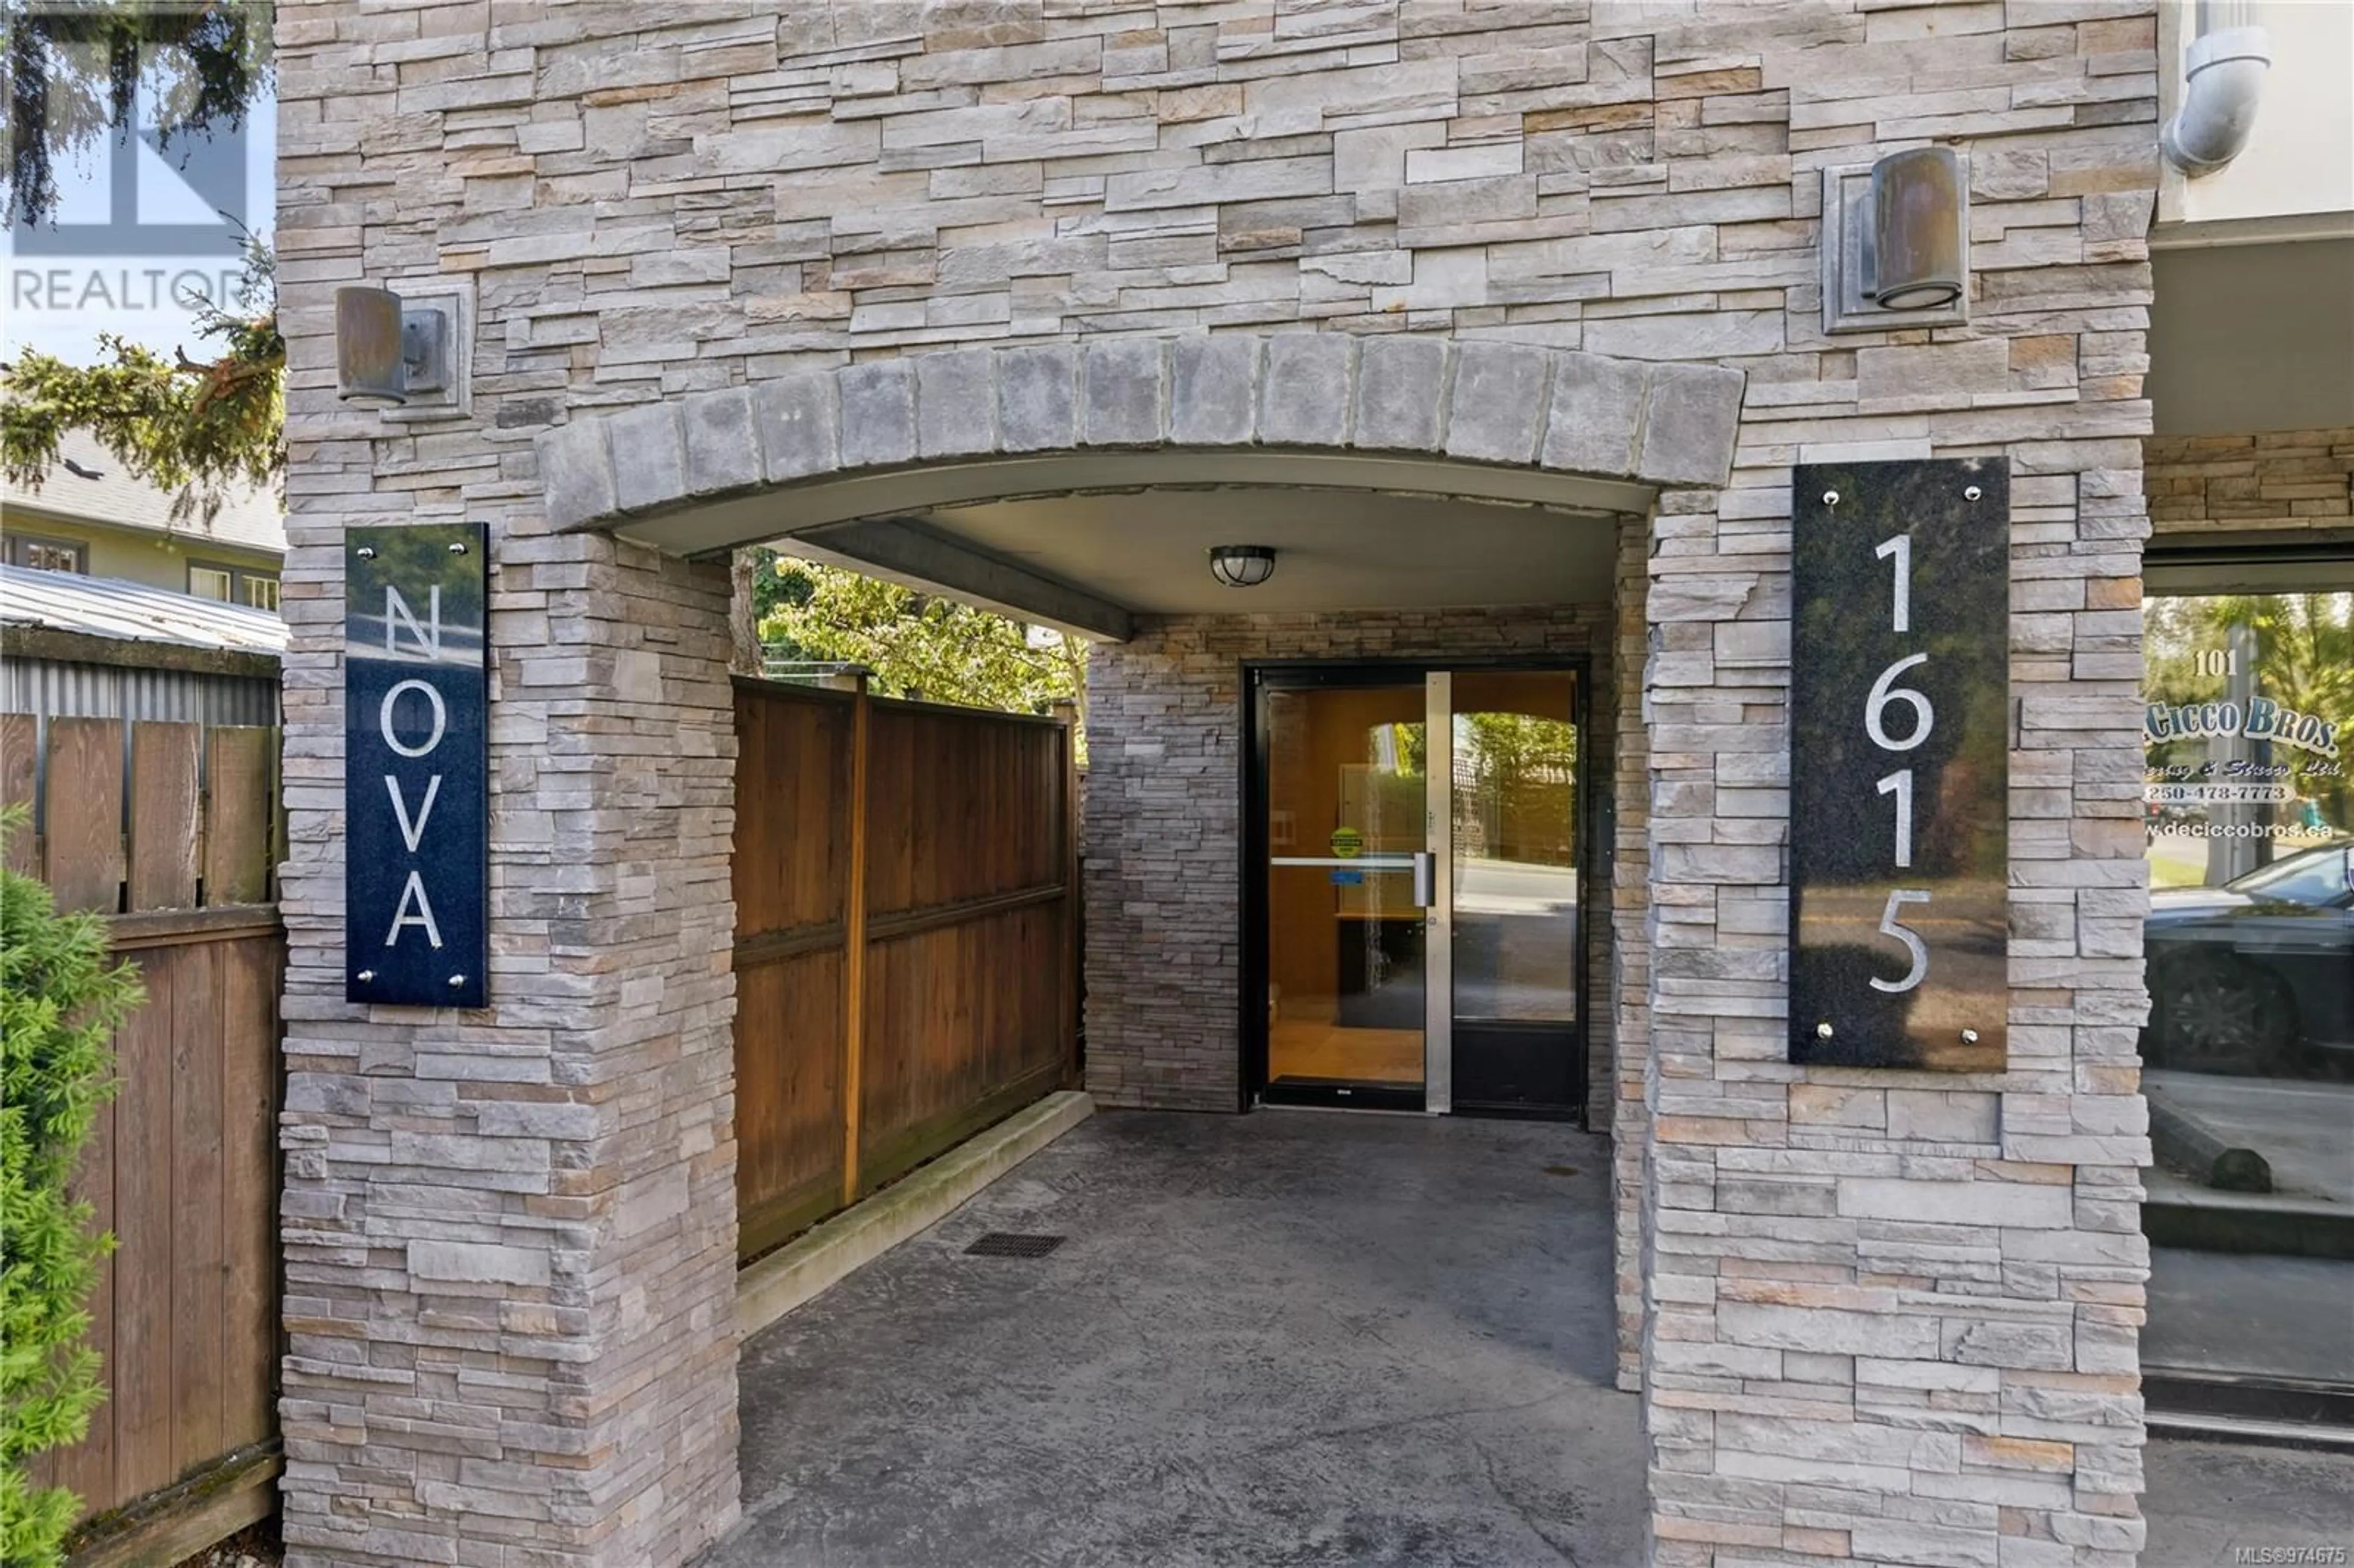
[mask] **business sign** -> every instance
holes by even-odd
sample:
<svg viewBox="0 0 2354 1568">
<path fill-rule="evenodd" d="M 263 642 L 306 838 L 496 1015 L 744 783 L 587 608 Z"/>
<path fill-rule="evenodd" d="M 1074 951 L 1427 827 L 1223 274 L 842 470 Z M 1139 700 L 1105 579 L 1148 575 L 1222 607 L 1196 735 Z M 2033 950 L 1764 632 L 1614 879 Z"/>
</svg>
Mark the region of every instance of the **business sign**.
<svg viewBox="0 0 2354 1568">
<path fill-rule="evenodd" d="M 2000 1070 L 2007 1063 L 2008 462 L 1991 458 L 1799 466 L 1794 472 L 1790 800 L 1791 959 L 1790 1061 L 1964 1072 Z"/>
<path fill-rule="evenodd" d="M 345 662 L 346 995 L 349 1001 L 412 1006 L 481 1007 L 487 1002 L 487 539 L 482 524 L 353 527 L 347 542 Z"/>
<path fill-rule="evenodd" d="M 2264 695 L 2252 695 L 2244 705 L 2232 700 L 2182 705 L 2149 704 L 2145 710 L 2145 745 L 2152 746 L 2180 739 L 2243 737 L 2253 741 L 2266 741 L 2327 758 L 2337 758 L 2341 725 L 2320 715 L 2302 713 Z"/>
</svg>

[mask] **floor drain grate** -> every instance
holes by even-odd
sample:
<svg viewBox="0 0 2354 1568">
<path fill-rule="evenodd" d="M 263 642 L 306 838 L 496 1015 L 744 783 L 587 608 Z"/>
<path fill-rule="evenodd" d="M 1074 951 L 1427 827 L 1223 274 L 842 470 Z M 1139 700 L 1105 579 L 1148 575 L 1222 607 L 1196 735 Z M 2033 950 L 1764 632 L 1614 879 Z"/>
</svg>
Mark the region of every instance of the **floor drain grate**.
<svg viewBox="0 0 2354 1568">
<path fill-rule="evenodd" d="M 1062 1245 L 1066 1237 L 1060 1234 L 991 1232 L 981 1235 L 963 1249 L 967 1255 L 1024 1258 L 1042 1257 L 1053 1252 Z"/>
</svg>

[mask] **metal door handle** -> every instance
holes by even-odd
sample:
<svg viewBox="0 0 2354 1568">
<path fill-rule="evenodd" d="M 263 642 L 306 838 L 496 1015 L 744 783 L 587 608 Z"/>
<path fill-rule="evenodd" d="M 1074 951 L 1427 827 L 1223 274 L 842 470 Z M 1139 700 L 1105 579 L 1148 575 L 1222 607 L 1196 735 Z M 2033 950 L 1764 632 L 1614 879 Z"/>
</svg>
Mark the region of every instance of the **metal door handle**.
<svg viewBox="0 0 2354 1568">
<path fill-rule="evenodd" d="M 1416 907 L 1428 908 L 1434 904 L 1436 896 L 1435 879 L 1435 852 L 1416 852 L 1413 855 L 1413 895 Z"/>
</svg>

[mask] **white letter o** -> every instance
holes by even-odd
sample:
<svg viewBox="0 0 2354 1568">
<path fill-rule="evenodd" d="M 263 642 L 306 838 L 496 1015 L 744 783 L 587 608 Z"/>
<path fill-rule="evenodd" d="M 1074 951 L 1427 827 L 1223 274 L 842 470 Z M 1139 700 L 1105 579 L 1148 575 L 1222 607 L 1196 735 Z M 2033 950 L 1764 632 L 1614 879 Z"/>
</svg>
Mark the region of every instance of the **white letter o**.
<svg viewBox="0 0 2354 1568">
<path fill-rule="evenodd" d="M 387 692 L 381 704 L 379 717 L 380 731 L 387 745 L 402 757 L 413 758 L 425 757 L 437 747 L 446 729 L 447 715 L 442 698 L 431 684 L 418 679 L 408 679 L 398 683 Z M 422 692 L 429 702 L 434 715 L 430 737 L 421 746 L 412 748 L 402 744 L 396 736 L 393 727 L 394 706 L 401 694 L 412 690 Z"/>
</svg>

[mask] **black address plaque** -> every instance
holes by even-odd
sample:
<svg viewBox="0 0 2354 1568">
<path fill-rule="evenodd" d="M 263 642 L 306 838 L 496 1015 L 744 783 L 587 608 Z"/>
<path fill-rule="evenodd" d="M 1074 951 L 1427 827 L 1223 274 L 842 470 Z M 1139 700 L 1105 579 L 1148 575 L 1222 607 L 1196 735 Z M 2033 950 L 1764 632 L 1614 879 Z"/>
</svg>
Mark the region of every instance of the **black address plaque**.
<svg viewBox="0 0 2354 1568">
<path fill-rule="evenodd" d="M 1798 1063 L 1992 1072 L 2006 1065 L 2009 681 L 2008 460 L 1986 458 L 1798 466 L 1794 472 L 1791 778 L 1791 1061 Z"/>
<path fill-rule="evenodd" d="M 351 1001 L 398 1005 L 479 1008 L 487 1001 L 487 539 L 482 524 L 354 527 L 348 532 L 345 654 L 346 996 Z"/>
</svg>

